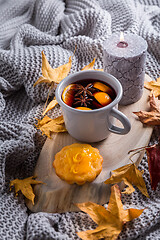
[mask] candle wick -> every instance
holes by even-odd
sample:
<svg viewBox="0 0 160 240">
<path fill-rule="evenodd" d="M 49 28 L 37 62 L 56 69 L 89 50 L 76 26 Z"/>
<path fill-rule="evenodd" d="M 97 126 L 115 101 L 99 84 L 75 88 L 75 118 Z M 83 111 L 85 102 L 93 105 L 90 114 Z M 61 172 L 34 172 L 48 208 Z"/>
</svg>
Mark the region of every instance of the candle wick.
<svg viewBox="0 0 160 240">
<path fill-rule="evenodd" d="M 126 48 L 128 45 L 128 43 L 124 41 L 120 41 L 117 45 L 117 47 L 122 48 Z"/>
</svg>

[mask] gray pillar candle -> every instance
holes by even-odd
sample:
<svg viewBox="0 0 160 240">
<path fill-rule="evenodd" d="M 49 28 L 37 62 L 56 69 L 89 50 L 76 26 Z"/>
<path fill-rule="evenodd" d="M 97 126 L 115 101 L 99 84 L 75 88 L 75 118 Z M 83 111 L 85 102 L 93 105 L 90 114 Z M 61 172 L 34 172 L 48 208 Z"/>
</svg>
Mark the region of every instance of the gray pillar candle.
<svg viewBox="0 0 160 240">
<path fill-rule="evenodd" d="M 120 34 L 114 34 L 104 42 L 104 47 L 103 51 L 104 57 L 103 61 L 104 65 L 104 70 L 116 77 L 121 83 L 123 88 L 123 96 L 120 102 L 121 105 L 127 105 L 133 103 L 137 101 L 141 98 L 143 91 L 144 81 L 145 69 L 145 65 L 147 46 L 147 42 L 143 38 L 139 36 L 134 34 L 129 33 L 124 35 L 124 41 L 120 40 Z"/>
</svg>

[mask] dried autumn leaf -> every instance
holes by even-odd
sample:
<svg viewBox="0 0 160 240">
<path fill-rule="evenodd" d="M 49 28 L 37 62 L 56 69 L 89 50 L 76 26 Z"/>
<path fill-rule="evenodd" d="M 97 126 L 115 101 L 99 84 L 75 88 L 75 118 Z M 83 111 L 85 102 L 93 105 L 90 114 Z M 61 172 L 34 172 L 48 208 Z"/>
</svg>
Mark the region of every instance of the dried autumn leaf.
<svg viewBox="0 0 160 240">
<path fill-rule="evenodd" d="M 36 119 L 38 122 L 36 126 L 38 129 L 42 126 L 44 125 L 50 121 L 50 118 L 47 116 L 45 116 L 42 120 Z"/>
<path fill-rule="evenodd" d="M 144 148 L 146 149 L 148 162 L 150 176 L 151 182 L 151 186 L 153 190 L 156 190 L 157 186 L 160 181 L 160 140 L 159 138 L 159 143 L 157 144 L 155 144 L 152 146 Z"/>
<path fill-rule="evenodd" d="M 46 116 L 41 120 L 37 119 L 38 121 L 37 125 L 34 125 L 43 132 L 41 133 L 44 134 L 50 138 L 51 138 L 51 133 L 55 132 L 59 133 L 57 132 L 65 132 L 67 131 L 64 125 L 64 121 L 63 116 L 58 117 L 54 119 L 52 119 L 47 116 Z"/>
<path fill-rule="evenodd" d="M 10 181 L 10 191 L 13 185 L 15 188 L 15 192 L 17 197 L 19 191 L 21 191 L 24 196 L 28 199 L 31 200 L 33 205 L 34 205 L 34 201 L 35 195 L 33 192 L 32 186 L 30 185 L 34 184 L 38 184 L 43 183 L 42 181 L 38 181 L 32 178 L 34 178 L 32 175 L 31 177 L 23 179 L 24 180 L 17 179 Z"/>
<path fill-rule="evenodd" d="M 151 111 L 158 112 L 160 113 L 160 102 L 157 97 L 156 99 L 153 93 L 149 98 L 150 106 Z"/>
<path fill-rule="evenodd" d="M 98 226 L 97 228 L 93 230 L 89 230 L 77 233 L 80 238 L 86 240 L 95 240 L 99 239 L 104 238 L 104 239 L 113 240 L 117 239 L 118 236 L 122 230 L 123 226 L 126 222 L 131 221 L 136 218 L 140 216 L 144 210 L 145 209 L 139 209 L 141 210 L 131 208 L 131 209 L 123 210 L 123 205 L 121 201 L 121 193 L 119 188 L 117 184 L 111 187 L 111 194 L 107 210 L 102 206 L 91 202 L 76 204 L 82 211 L 87 213 L 93 220 Z"/>
<path fill-rule="evenodd" d="M 143 123 L 147 125 L 154 125 L 152 126 L 160 125 L 160 113 L 148 112 L 142 111 L 138 111 L 140 112 L 132 112 L 135 114 L 139 117 L 139 120 Z"/>
<path fill-rule="evenodd" d="M 152 94 L 150 97 L 149 101 L 150 103 L 150 107 L 151 111 L 148 112 L 146 111 L 133 112 L 134 114 L 138 116 L 140 121 L 145 124 L 150 125 L 160 125 L 160 100 L 156 99 L 154 95 Z"/>
<path fill-rule="evenodd" d="M 95 62 L 95 57 L 94 60 L 83 68 L 82 67 L 81 71 L 88 70 L 93 70 L 93 69 Z"/>
<path fill-rule="evenodd" d="M 102 71 L 103 73 L 104 69 L 93 69 L 97 71 Z"/>
<path fill-rule="evenodd" d="M 43 111 L 42 115 L 44 115 L 49 111 L 55 107 L 58 103 L 56 99 L 53 99 L 48 105 L 46 109 Z"/>
<path fill-rule="evenodd" d="M 153 93 L 155 96 L 156 97 L 160 96 L 160 78 L 157 78 L 157 81 L 149 81 L 151 82 L 145 81 L 144 83 L 144 87 L 152 91 L 150 92 Z"/>
<path fill-rule="evenodd" d="M 57 83 L 57 84 L 66 77 L 69 73 L 72 65 L 72 60 L 70 55 L 69 59 L 69 62 L 66 64 L 60 66 L 54 69 L 51 67 L 43 51 L 42 52 L 42 76 L 35 82 L 34 86 L 41 83 Z"/>
<path fill-rule="evenodd" d="M 95 57 L 94 60 L 83 68 L 82 67 L 81 71 L 88 70 L 92 70 L 101 71 L 105 71 L 102 69 L 93 69 L 95 62 Z"/>
<path fill-rule="evenodd" d="M 125 194 L 130 194 L 135 191 L 133 185 L 137 186 L 140 191 L 147 197 L 149 197 L 146 187 L 145 183 L 142 176 L 143 175 L 143 171 L 139 171 L 135 164 L 128 164 L 124 166 L 117 169 L 111 172 L 115 173 L 110 177 L 110 178 L 105 181 L 106 184 L 112 184 L 119 183 L 123 181 L 124 181 L 124 184 L 128 186 L 124 192 L 121 192 Z"/>
<path fill-rule="evenodd" d="M 145 149 L 147 153 L 147 157 L 149 169 L 150 176 L 151 182 L 151 186 L 153 190 L 156 190 L 157 186 L 160 181 L 160 138 L 159 136 L 159 140 L 158 144 L 155 144 L 151 146 L 147 147 L 148 146 L 138 148 L 136 149 L 131 150 L 128 152 L 135 152 L 132 156 L 141 151 Z"/>
</svg>

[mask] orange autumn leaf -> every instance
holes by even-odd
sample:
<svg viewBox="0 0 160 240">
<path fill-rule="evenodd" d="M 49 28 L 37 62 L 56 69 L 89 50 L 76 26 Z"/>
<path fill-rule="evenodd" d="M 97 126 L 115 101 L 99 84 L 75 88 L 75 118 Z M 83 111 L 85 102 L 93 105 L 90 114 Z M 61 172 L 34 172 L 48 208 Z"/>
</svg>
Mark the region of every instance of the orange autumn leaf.
<svg viewBox="0 0 160 240">
<path fill-rule="evenodd" d="M 156 98 L 157 97 L 160 96 L 160 77 L 156 79 L 158 80 L 156 81 L 149 81 L 151 82 L 145 81 L 144 83 L 144 87 L 150 90 L 151 90 L 151 94 L 154 94 Z"/>
<path fill-rule="evenodd" d="M 98 226 L 97 228 L 93 230 L 89 230 L 77 233 L 80 238 L 86 240 L 97 240 L 102 238 L 110 240 L 116 240 L 123 228 L 123 226 L 126 222 L 131 221 L 136 218 L 137 218 L 143 213 L 144 209 L 133 209 L 133 208 L 125 210 L 123 209 L 123 205 L 121 201 L 121 193 L 119 188 L 117 184 L 111 187 L 111 194 L 109 202 L 107 209 L 106 209 L 102 206 L 91 202 L 83 203 L 76 204 L 81 210 L 89 215 Z"/>
<path fill-rule="evenodd" d="M 13 186 L 14 186 L 16 195 L 17 196 L 19 191 L 21 191 L 24 196 L 28 199 L 31 200 L 33 205 L 34 205 L 34 201 L 35 195 L 33 192 L 32 186 L 30 185 L 35 184 L 39 184 L 44 182 L 35 180 L 33 176 L 31 176 L 31 177 L 20 180 L 21 179 L 17 179 L 10 181 L 10 191 Z"/>
<path fill-rule="evenodd" d="M 52 119 L 47 116 L 46 116 L 41 120 L 37 119 L 38 121 L 37 125 L 34 125 L 43 132 L 41 133 L 44 134 L 48 137 L 51 138 L 51 133 L 56 132 L 56 133 L 61 132 L 65 132 L 67 131 L 64 125 L 64 121 L 63 116 L 58 117 L 54 119 Z"/>
<path fill-rule="evenodd" d="M 95 59 L 94 57 L 93 61 L 81 69 L 81 71 L 88 70 L 92 70 L 103 71 L 103 69 L 93 69 L 95 63 Z"/>
<path fill-rule="evenodd" d="M 56 99 L 53 99 L 48 105 L 44 111 L 43 111 L 42 115 L 44 115 L 49 111 L 55 107 L 58 103 Z"/>
<path fill-rule="evenodd" d="M 34 86 L 41 83 L 51 83 L 49 84 L 57 83 L 57 84 L 66 77 L 69 73 L 72 65 L 72 60 L 70 55 L 68 63 L 65 64 L 58 67 L 54 69 L 51 67 L 43 51 L 42 52 L 42 76 L 35 82 Z"/>
<path fill-rule="evenodd" d="M 140 121 L 145 124 L 150 125 L 160 125 L 160 100 L 158 100 L 153 94 L 149 97 L 150 99 L 149 98 L 150 106 L 150 110 L 152 110 L 148 112 L 146 111 L 133 112 L 134 114 L 138 116 Z"/>
<path fill-rule="evenodd" d="M 143 175 L 143 171 L 139 171 L 135 164 L 128 164 L 126 165 L 121 167 L 113 171 L 112 170 L 113 174 L 109 179 L 108 178 L 105 182 L 105 184 L 112 184 L 119 183 L 123 181 L 126 186 L 128 186 L 124 192 L 121 192 L 125 194 L 130 194 L 135 191 L 133 185 L 137 186 L 137 187 L 142 193 L 144 195 L 147 197 L 149 197 L 146 187 L 145 183 L 142 176 Z"/>
</svg>

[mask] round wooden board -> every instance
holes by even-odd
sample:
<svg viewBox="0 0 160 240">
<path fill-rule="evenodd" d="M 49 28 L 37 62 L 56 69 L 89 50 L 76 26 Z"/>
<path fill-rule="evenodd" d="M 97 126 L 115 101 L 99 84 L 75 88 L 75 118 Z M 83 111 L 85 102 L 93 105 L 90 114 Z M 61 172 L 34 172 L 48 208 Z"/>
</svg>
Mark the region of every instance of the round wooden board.
<svg viewBox="0 0 160 240">
<path fill-rule="evenodd" d="M 131 125 L 131 131 L 126 135 L 119 135 L 111 133 L 108 138 L 98 143 L 90 144 L 99 149 L 100 153 L 104 159 L 102 172 L 100 174 L 92 183 L 87 183 L 82 186 L 79 186 L 75 184 L 71 185 L 60 179 L 56 174 L 52 165 L 55 154 L 65 146 L 77 142 L 76 140 L 71 137 L 68 133 L 62 133 L 54 134 L 52 139 L 47 139 L 42 149 L 35 170 L 34 175 L 37 176 L 37 180 L 42 180 L 45 184 L 39 184 L 34 187 L 35 199 L 35 205 L 32 205 L 31 201 L 27 200 L 26 202 L 29 209 L 34 212 L 49 212 L 53 213 L 57 212 L 59 213 L 71 211 L 78 211 L 78 210 L 74 203 L 78 203 L 90 201 L 100 204 L 104 204 L 109 200 L 110 194 L 110 185 L 104 184 L 105 180 L 110 177 L 111 171 L 130 162 L 128 152 L 129 150 L 147 145 L 151 136 L 153 128 L 151 127 L 145 127 L 137 118 L 133 113 L 137 111 L 144 110 L 148 111 L 149 109 L 148 99 L 149 91 L 145 89 L 142 98 L 136 103 L 126 106 L 119 106 L 119 109 L 130 119 Z M 139 164 L 145 152 L 141 152 L 134 157 L 134 161 Z M 151 81 L 150 77 L 146 75 L 146 80 Z"/>
</svg>

